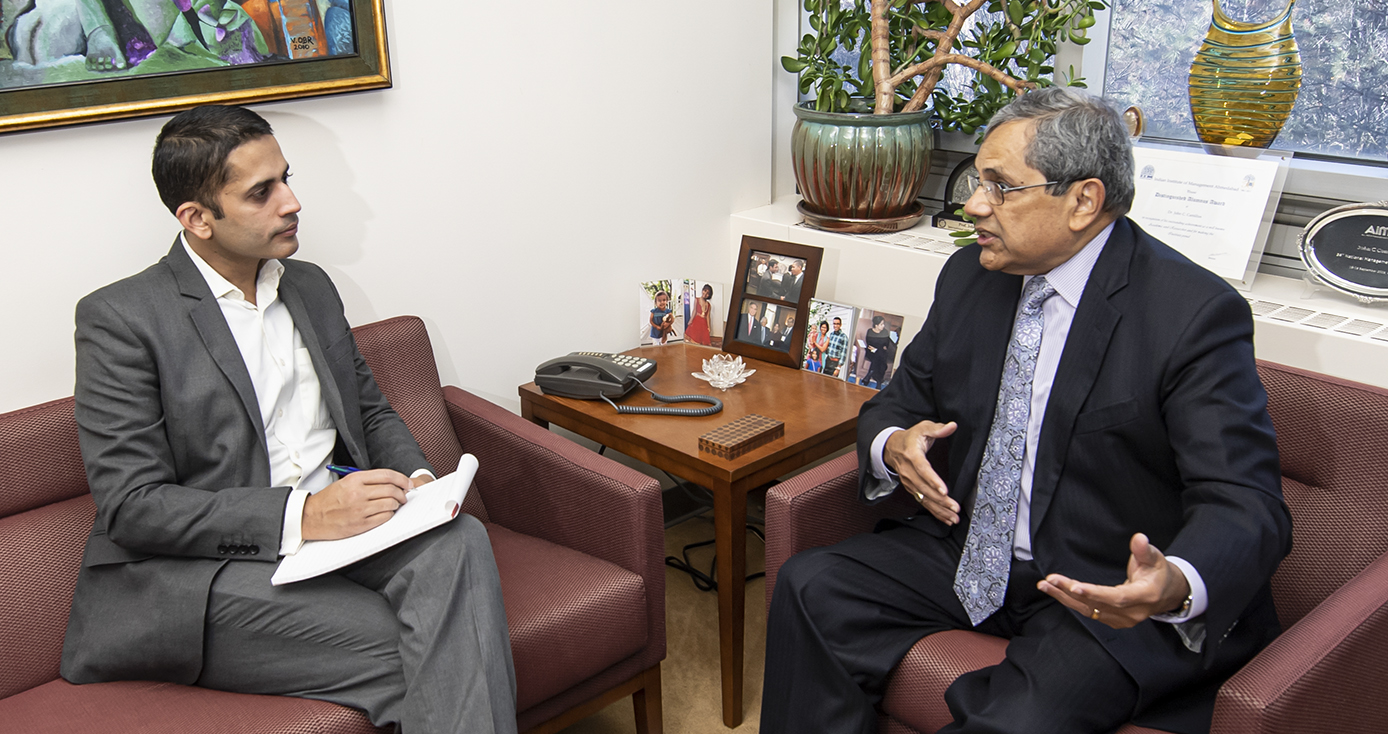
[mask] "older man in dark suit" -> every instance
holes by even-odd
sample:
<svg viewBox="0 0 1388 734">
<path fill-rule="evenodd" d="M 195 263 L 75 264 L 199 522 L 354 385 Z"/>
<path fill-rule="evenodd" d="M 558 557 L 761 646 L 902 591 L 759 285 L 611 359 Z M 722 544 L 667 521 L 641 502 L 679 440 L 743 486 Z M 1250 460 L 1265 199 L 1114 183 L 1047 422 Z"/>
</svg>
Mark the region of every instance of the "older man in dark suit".
<svg viewBox="0 0 1388 734">
<path fill-rule="evenodd" d="M 1163 245 L 1125 217 L 1134 190 L 1128 135 L 1116 113 L 1101 101 L 1062 87 L 1026 93 L 994 117 L 976 161 L 982 182 L 965 207 L 977 220 L 978 243 L 953 255 L 939 276 L 930 315 L 888 387 L 864 406 L 859 424 L 861 494 L 869 502 L 903 489 L 919 500 L 922 513 L 880 525 L 877 532 L 795 556 L 781 571 L 769 618 L 762 732 L 871 732 L 890 671 L 921 636 L 946 629 L 973 629 L 1011 639 L 1004 663 L 960 676 L 945 694 L 954 721 L 945 732 L 1109 732 L 1128 721 L 1187 734 L 1208 731 L 1217 687 L 1279 632 L 1268 583 L 1290 544 L 1290 518 L 1282 497 L 1274 435 L 1253 358 L 1251 316 L 1246 302 L 1222 280 Z M 934 441 L 949 438 L 948 467 L 941 477 L 924 457 Z"/>
<path fill-rule="evenodd" d="M 417 443 L 382 395 L 354 342 L 335 288 L 321 268 L 296 260 L 299 203 L 288 186 L 289 168 L 266 121 L 236 107 L 201 107 L 179 114 L 162 129 L 154 153 L 154 176 L 162 199 L 183 227 L 167 256 L 146 271 L 89 294 L 78 304 L 76 408 L 80 445 L 98 512 L 80 569 L 61 665 L 62 676 L 75 683 L 130 679 L 162 680 L 241 692 L 284 694 L 332 701 L 365 710 L 374 723 L 413 732 L 515 732 L 515 684 L 499 579 L 484 527 L 467 515 L 335 573 L 285 586 L 270 585 L 278 556 L 295 552 L 304 540 L 350 537 L 385 522 L 406 499 L 405 491 L 434 478 Z M 334 479 L 328 468 L 332 460 L 365 469 Z"/>
</svg>

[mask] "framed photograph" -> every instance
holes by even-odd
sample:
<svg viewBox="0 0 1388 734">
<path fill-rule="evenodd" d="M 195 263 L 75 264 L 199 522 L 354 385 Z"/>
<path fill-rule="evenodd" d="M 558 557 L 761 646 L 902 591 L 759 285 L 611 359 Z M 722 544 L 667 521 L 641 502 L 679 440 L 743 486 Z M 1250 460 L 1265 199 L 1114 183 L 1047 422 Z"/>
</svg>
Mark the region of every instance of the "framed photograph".
<svg viewBox="0 0 1388 734">
<path fill-rule="evenodd" d="M 804 350 L 803 369 L 845 380 L 849 371 L 849 360 L 852 332 L 856 323 L 856 310 L 854 306 L 815 299 L 811 299 L 805 326 L 806 332 Z"/>
<path fill-rule="evenodd" d="M 685 330 L 685 323 L 682 311 L 678 306 L 677 299 L 671 280 L 659 280 L 640 283 L 639 302 L 639 310 L 641 317 L 639 346 L 660 345 L 682 341 Z"/>
<path fill-rule="evenodd" d="M 879 390 L 885 387 L 892 379 L 901 345 L 901 331 L 904 321 L 902 316 L 869 309 L 860 309 L 849 348 L 850 369 L 847 378 L 849 382 Z"/>
<path fill-rule="evenodd" d="M 241 104 L 387 87 L 391 85 L 382 0 L 73 0 L 69 2 L 0 2 L 0 47 L 0 133 L 105 120 L 165 114 L 208 103 Z"/>
<path fill-rule="evenodd" d="M 743 236 L 734 280 L 723 349 L 728 352 L 783 365 L 798 368 L 804 355 L 805 333 L 800 315 L 805 313 L 814 295 L 823 255 L 821 248 L 749 236 Z"/>
</svg>

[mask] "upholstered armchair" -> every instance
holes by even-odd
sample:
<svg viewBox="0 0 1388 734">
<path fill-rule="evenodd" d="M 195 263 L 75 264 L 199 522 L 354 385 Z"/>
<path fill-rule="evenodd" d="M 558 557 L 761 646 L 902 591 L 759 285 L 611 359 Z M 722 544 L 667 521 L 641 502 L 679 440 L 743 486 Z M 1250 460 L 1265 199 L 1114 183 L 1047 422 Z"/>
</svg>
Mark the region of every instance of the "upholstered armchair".
<svg viewBox="0 0 1388 734">
<path fill-rule="evenodd" d="M 1388 390 L 1261 361 L 1257 367 L 1266 388 L 1280 454 L 1284 494 L 1293 516 L 1293 549 L 1273 578 L 1273 591 L 1284 633 L 1220 688 L 1211 734 L 1383 731 L 1388 710 Z M 903 493 L 872 507 L 857 500 L 857 457 L 849 453 L 770 489 L 766 502 L 768 604 L 780 566 L 795 552 L 870 531 L 879 518 L 912 514 L 914 503 Z M 914 646 L 895 671 L 881 708 L 880 730 L 885 734 L 931 733 L 950 721 L 942 693 L 959 674 L 1001 661 L 1007 641 L 963 630 L 928 635 Z M 1155 731 L 1129 724 L 1119 734 Z"/>
<path fill-rule="evenodd" d="M 634 696 L 638 732 L 661 732 L 660 661 L 665 657 L 663 531 L 660 490 L 656 481 L 581 448 L 463 390 L 441 387 L 425 325 L 415 317 L 400 317 L 359 327 L 354 334 L 382 389 L 419 440 L 430 462 L 442 471 L 455 466 L 463 450 L 478 456 L 480 469 L 463 508 L 487 524 L 500 571 L 518 683 L 518 721 L 522 732 L 551 733 L 622 697 Z M 59 657 L 78 566 L 95 511 L 78 449 L 71 397 L 0 415 L 0 620 L 0 729 L 35 733 L 140 732 L 147 734 L 287 734 L 310 731 L 337 734 L 377 733 L 361 713 L 329 703 L 283 697 L 234 694 L 166 683 L 136 681 L 76 686 L 58 678 Z"/>
</svg>

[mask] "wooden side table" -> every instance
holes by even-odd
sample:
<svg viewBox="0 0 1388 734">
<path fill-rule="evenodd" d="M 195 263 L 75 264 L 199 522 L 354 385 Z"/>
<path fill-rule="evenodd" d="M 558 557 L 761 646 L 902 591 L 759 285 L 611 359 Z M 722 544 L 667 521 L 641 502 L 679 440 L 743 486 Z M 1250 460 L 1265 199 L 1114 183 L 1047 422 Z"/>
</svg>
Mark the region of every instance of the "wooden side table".
<svg viewBox="0 0 1388 734">
<path fill-rule="evenodd" d="M 720 351 L 687 343 L 634 349 L 626 353 L 657 361 L 658 371 L 646 384 L 663 396 L 697 393 L 719 397 L 726 405 L 721 413 L 704 417 L 617 414 L 608 403 L 543 395 L 533 382 L 519 387 L 522 416 L 543 426 L 552 423 L 711 490 L 714 497 L 715 547 L 720 576 L 718 589 L 723 718 L 729 728 L 743 721 L 743 652 L 746 560 L 745 519 L 749 491 L 856 442 L 858 408 L 876 391 L 829 377 L 754 360 L 745 360 L 757 372 L 744 383 L 723 393 L 690 374 L 702 370 L 702 361 Z M 752 412 L 785 422 L 784 436 L 731 460 L 698 450 L 698 436 Z M 639 388 L 622 402 L 631 405 L 660 405 Z"/>
</svg>

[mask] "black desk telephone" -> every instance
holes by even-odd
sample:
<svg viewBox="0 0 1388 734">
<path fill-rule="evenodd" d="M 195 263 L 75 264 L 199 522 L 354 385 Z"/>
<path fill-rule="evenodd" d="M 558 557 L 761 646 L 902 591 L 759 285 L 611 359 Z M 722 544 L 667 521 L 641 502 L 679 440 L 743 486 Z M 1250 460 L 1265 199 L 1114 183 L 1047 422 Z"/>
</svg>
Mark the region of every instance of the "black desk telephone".
<svg viewBox="0 0 1388 734">
<path fill-rule="evenodd" d="M 662 396 L 645 387 L 644 381 L 655 374 L 657 365 L 653 360 L 629 355 L 594 352 L 574 352 L 566 356 L 550 360 L 536 367 L 535 383 L 543 393 L 578 399 L 605 400 L 620 413 L 708 416 L 722 410 L 722 402 L 716 398 L 700 395 Z M 672 408 L 657 406 L 617 406 L 612 399 L 626 396 L 638 386 L 645 388 L 659 402 L 706 402 L 714 406 L 709 408 Z"/>
</svg>

